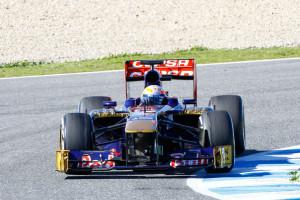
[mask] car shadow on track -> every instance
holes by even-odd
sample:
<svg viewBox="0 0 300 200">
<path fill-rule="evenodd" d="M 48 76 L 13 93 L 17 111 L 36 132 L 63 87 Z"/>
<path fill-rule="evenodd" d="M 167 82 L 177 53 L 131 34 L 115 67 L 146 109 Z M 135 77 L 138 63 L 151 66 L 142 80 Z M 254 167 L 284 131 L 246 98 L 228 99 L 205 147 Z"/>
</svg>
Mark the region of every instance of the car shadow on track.
<svg viewBox="0 0 300 200">
<path fill-rule="evenodd" d="M 95 172 L 89 175 L 72 175 L 68 176 L 65 178 L 66 180 L 83 179 L 180 179 L 193 178 L 197 178 L 196 174 L 197 170 L 186 170 L 178 172 L 178 171 L 171 170 L 169 171 L 143 171 L 139 172 L 127 171 L 119 171 L 99 172 Z"/>
<path fill-rule="evenodd" d="M 252 149 L 248 149 L 246 150 L 241 154 L 237 156 L 237 158 L 246 156 L 254 154 L 266 152 L 267 151 L 259 150 Z"/>
</svg>

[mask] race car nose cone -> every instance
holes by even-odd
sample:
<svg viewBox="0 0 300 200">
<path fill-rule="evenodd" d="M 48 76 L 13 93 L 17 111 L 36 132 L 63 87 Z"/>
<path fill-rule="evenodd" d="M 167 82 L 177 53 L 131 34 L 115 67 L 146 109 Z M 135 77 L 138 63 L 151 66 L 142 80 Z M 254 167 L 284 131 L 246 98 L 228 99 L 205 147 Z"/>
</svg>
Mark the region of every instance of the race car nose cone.
<svg viewBox="0 0 300 200">
<path fill-rule="evenodd" d="M 144 119 L 140 118 L 138 119 L 132 120 L 128 120 L 126 124 L 125 131 L 127 133 L 151 133 L 156 132 L 156 124 L 155 122 L 154 124 L 152 119 Z"/>
</svg>

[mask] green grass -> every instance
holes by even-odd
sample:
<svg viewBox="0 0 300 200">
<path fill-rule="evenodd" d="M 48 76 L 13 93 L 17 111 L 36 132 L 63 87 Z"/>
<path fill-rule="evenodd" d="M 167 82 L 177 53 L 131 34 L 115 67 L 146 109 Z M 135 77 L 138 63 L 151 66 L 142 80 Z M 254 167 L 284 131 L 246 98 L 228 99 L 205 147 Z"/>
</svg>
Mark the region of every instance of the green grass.
<svg viewBox="0 0 300 200">
<path fill-rule="evenodd" d="M 153 54 L 139 54 L 141 53 L 129 54 L 115 55 L 99 59 L 94 59 L 61 63 L 57 62 L 49 63 L 25 61 L 0 65 L 0 77 L 9 77 L 20 76 L 37 75 L 56 74 L 63 73 L 84 72 L 97 71 L 110 70 L 123 69 L 125 60 L 136 59 L 156 59 L 179 58 L 195 58 L 198 63 L 210 63 L 227 62 L 238 61 L 255 60 L 281 58 L 300 57 L 300 46 L 298 47 L 284 47 L 262 48 L 236 49 L 209 49 L 201 47 L 196 47 L 186 50 L 179 50 L 171 53 Z"/>
<path fill-rule="evenodd" d="M 293 182 L 299 182 L 300 180 L 300 171 L 298 170 L 293 171 L 289 172 L 290 177 L 289 180 Z"/>
</svg>

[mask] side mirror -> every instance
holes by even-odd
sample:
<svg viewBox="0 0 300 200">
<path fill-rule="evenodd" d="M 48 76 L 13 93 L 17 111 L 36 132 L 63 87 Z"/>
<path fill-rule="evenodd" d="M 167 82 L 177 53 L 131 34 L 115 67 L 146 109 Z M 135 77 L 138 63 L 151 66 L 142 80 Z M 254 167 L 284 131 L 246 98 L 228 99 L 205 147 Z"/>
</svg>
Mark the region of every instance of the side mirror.
<svg viewBox="0 0 300 200">
<path fill-rule="evenodd" d="M 181 102 L 185 105 L 191 104 L 192 105 L 196 105 L 197 103 L 196 99 L 183 99 L 183 102 Z"/>
<path fill-rule="evenodd" d="M 115 101 L 104 101 L 103 104 L 104 108 L 109 109 L 109 108 L 113 108 L 117 106 L 117 102 Z"/>
<path fill-rule="evenodd" d="M 174 107 L 178 105 L 179 104 L 178 100 L 179 99 L 175 97 L 172 97 L 168 98 L 168 104 L 170 107 Z"/>
<path fill-rule="evenodd" d="M 133 107 L 136 105 L 136 99 L 132 98 L 130 98 L 125 101 L 125 106 L 126 108 Z"/>
</svg>

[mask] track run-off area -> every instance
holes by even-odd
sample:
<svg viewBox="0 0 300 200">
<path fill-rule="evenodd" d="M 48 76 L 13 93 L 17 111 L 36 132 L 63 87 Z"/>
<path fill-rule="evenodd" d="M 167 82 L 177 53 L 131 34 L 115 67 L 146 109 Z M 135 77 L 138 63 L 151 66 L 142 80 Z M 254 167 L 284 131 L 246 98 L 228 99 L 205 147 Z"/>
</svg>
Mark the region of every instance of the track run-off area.
<svg viewBox="0 0 300 200">
<path fill-rule="evenodd" d="M 265 61 L 202 65 L 198 65 L 198 105 L 207 105 L 209 98 L 214 95 L 231 94 L 241 95 L 244 101 L 245 109 L 247 149 L 244 155 L 237 158 L 235 167 L 231 173 L 209 175 L 202 171 L 191 174 L 177 174 L 169 175 L 158 173 L 99 173 L 88 176 L 68 176 L 55 172 L 55 151 L 58 145 L 58 134 L 61 116 L 67 112 L 75 112 L 80 99 L 86 96 L 104 95 L 111 96 L 121 106 L 125 99 L 124 71 L 87 73 L 66 75 L 0 79 L 0 151 L 1 155 L 0 164 L 0 199 L 89 199 L 93 198 L 110 199 L 222 199 L 300 199 L 300 184 L 289 182 L 289 177 L 287 173 L 291 170 L 300 168 L 300 62 L 300 58 Z M 190 85 L 180 84 L 175 81 L 168 93 L 175 96 L 186 96 L 186 92 L 190 90 Z M 141 84 L 140 93 L 143 89 Z"/>
</svg>

